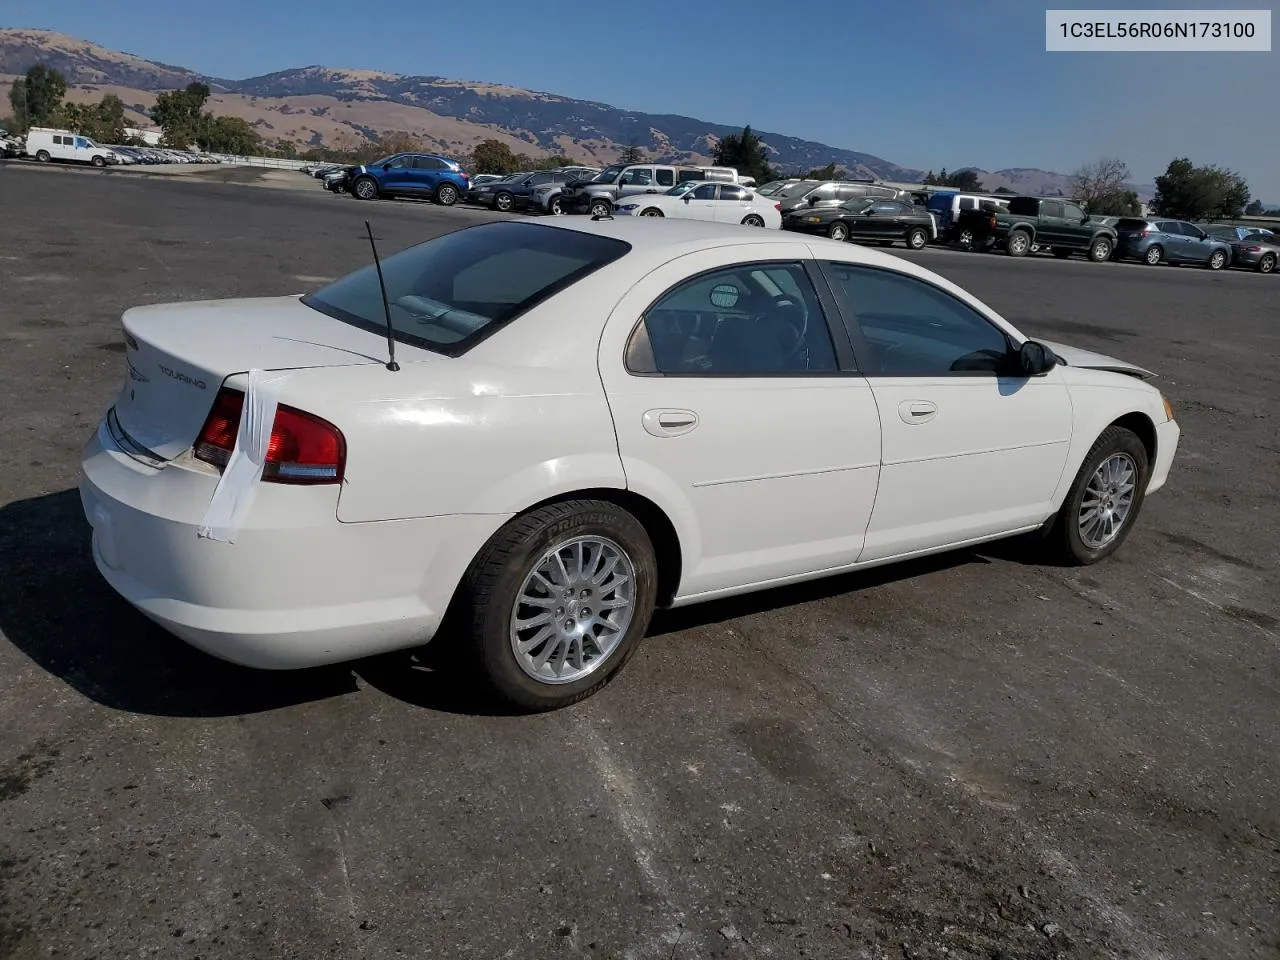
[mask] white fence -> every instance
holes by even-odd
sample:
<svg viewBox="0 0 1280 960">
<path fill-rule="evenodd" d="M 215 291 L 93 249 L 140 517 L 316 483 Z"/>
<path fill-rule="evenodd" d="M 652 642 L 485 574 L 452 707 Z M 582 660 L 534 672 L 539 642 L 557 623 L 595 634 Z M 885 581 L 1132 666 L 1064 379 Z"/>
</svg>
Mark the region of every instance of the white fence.
<svg viewBox="0 0 1280 960">
<path fill-rule="evenodd" d="M 307 161 L 265 157 L 232 155 L 216 153 L 209 154 L 215 157 L 225 164 L 278 169 L 298 170 L 307 165 Z"/>
</svg>

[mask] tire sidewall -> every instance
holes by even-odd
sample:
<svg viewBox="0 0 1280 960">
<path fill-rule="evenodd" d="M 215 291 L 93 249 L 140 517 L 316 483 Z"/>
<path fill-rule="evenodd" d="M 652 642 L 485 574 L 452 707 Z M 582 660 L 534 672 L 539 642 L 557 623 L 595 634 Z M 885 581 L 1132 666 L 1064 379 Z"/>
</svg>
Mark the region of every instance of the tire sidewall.
<svg viewBox="0 0 1280 960">
<path fill-rule="evenodd" d="M 352 191 L 353 195 L 360 199 L 372 200 L 377 198 L 378 192 L 376 184 L 371 178 L 365 177 L 356 180 L 352 187 Z M 367 184 L 371 192 L 366 196 L 362 195 L 362 188 Z"/>
<path fill-rule="evenodd" d="M 1144 255 L 1144 261 L 1149 265 L 1158 265 L 1163 257 L 1163 250 L 1158 246 L 1153 246 L 1148 249 Z M 1156 254 L 1155 258 L 1152 257 L 1153 250 Z"/>
<path fill-rule="evenodd" d="M 607 216 L 611 214 L 612 206 L 607 201 L 595 200 L 590 203 L 589 212 L 591 216 Z"/>
<path fill-rule="evenodd" d="M 913 250 L 920 250 L 927 246 L 928 240 L 927 233 L 921 228 L 916 227 L 909 232 L 906 239 L 907 246 Z"/>
<path fill-rule="evenodd" d="M 43 163 L 51 161 L 51 156 L 47 151 L 41 150 L 36 152 L 36 160 Z"/>
<path fill-rule="evenodd" d="M 595 501 L 582 501 L 569 516 L 559 516 L 538 524 L 534 533 L 522 536 L 516 546 L 507 554 L 482 609 L 472 610 L 476 618 L 474 642 L 478 642 L 482 668 L 498 692 L 508 700 L 530 711 L 553 709 L 581 701 L 609 681 L 634 653 L 648 628 L 656 598 L 657 569 L 653 545 L 643 526 L 629 513 L 611 504 Z M 608 538 L 624 549 L 632 561 L 636 576 L 633 619 L 624 637 L 604 664 L 587 676 L 571 683 L 552 685 L 537 682 L 520 667 L 510 646 L 509 624 L 513 602 L 535 563 L 556 543 L 591 534 Z"/>
<path fill-rule="evenodd" d="M 1220 270 L 1224 269 L 1227 263 L 1227 256 L 1220 251 L 1216 251 L 1211 254 L 1208 263 L 1209 270 Z M 1215 267 L 1215 260 L 1217 264 Z"/>
<path fill-rule="evenodd" d="M 552 198 L 548 205 L 549 212 L 553 215 L 558 216 L 564 215 L 562 201 L 561 197 L 557 196 Z"/>
<path fill-rule="evenodd" d="M 1064 501 L 1058 520 L 1061 543 L 1070 558 L 1079 564 L 1092 564 L 1114 553 L 1125 541 L 1135 525 L 1145 500 L 1145 492 L 1150 476 L 1150 466 L 1145 446 L 1133 432 L 1121 427 L 1109 427 L 1098 439 L 1088 453 Z M 1118 451 L 1128 454 L 1137 466 L 1134 501 L 1129 515 L 1119 535 L 1106 545 L 1098 549 L 1090 548 L 1083 543 L 1079 533 L 1078 517 L 1083 496 L 1090 479 L 1103 461 Z"/>
<path fill-rule="evenodd" d="M 497 193 L 494 198 L 494 209 L 500 212 L 509 212 L 514 204 L 512 195 L 505 193 Z"/>
<path fill-rule="evenodd" d="M 849 235 L 847 227 L 842 224 L 837 223 L 832 225 L 827 232 L 830 239 L 840 242 L 848 240 Z"/>
<path fill-rule="evenodd" d="M 1095 262 L 1105 262 L 1109 260 L 1114 247 L 1111 241 L 1108 238 L 1102 237 L 1094 240 L 1090 247 L 1090 258 Z M 1106 251 L 1100 256 L 1099 251 Z"/>
<path fill-rule="evenodd" d="M 1030 236 L 1025 231 L 1020 230 L 1012 232 L 1007 242 L 1007 251 L 1011 257 L 1021 257 L 1026 255 L 1030 252 L 1032 243 Z"/>
<path fill-rule="evenodd" d="M 457 188 L 451 184 L 443 184 L 437 190 L 436 197 L 438 204 L 446 206 L 451 206 L 456 203 L 460 194 Z"/>
<path fill-rule="evenodd" d="M 1276 260 L 1275 256 L 1271 254 L 1265 254 L 1259 261 L 1258 268 L 1259 272 L 1266 273 L 1274 272 Z"/>
</svg>

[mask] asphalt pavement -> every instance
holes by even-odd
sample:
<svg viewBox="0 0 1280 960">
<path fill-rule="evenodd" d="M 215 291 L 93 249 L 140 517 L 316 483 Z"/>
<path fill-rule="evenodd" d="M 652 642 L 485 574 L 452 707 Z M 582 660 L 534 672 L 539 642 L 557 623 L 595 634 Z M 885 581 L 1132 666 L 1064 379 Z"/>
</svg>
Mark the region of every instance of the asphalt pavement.
<svg viewBox="0 0 1280 960">
<path fill-rule="evenodd" d="M 1135 533 L 1112 560 L 1085 570 L 1039 566 L 1015 545 L 998 545 L 666 614 L 618 680 L 580 707 L 536 717 L 506 715 L 460 679 L 440 650 L 300 673 L 254 673 L 207 658 L 151 625 L 108 590 L 94 569 L 75 487 L 79 451 L 122 381 L 120 313 L 132 304 L 303 292 L 368 262 L 362 218 L 370 217 L 385 253 L 489 214 L 419 203 L 364 203 L 324 192 L 0 166 L 0 958 L 40 958 L 635 958 L 1275 958 L 1280 951 L 1280 573 L 1277 277 L 937 251 L 905 255 L 968 287 L 1027 332 L 1116 355 L 1156 370 L 1184 429 L 1170 484 L 1147 502 Z"/>
</svg>

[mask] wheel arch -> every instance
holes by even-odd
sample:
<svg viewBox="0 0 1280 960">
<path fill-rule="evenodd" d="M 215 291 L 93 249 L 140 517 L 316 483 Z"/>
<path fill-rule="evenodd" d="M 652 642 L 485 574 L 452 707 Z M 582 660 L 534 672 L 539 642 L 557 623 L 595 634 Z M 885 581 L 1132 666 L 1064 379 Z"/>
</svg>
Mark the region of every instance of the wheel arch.
<svg viewBox="0 0 1280 960">
<path fill-rule="evenodd" d="M 674 524 L 664 509 L 647 497 L 631 490 L 609 487 L 590 487 L 559 494 L 532 504 L 516 516 L 520 516 L 554 503 L 587 499 L 609 502 L 631 513 L 646 529 L 653 544 L 658 571 L 657 606 L 662 607 L 670 605 L 679 588 L 683 565 L 682 546 Z"/>
</svg>

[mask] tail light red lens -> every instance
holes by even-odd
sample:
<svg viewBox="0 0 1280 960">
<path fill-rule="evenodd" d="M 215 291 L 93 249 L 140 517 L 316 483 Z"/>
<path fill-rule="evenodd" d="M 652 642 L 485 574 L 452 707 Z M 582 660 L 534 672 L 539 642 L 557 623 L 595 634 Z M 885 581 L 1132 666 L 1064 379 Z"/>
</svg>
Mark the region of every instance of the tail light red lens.
<svg viewBox="0 0 1280 960">
<path fill-rule="evenodd" d="M 1261 246 L 1253 245 L 1255 246 L 1249 246 L 1245 248 L 1245 252 L 1256 253 L 1261 252 L 1262 249 Z"/>
<path fill-rule="evenodd" d="M 774 204 L 776 210 L 780 211 L 781 209 L 781 203 L 779 202 Z"/>
<path fill-rule="evenodd" d="M 341 482 L 345 463 L 345 438 L 336 426 L 316 416 L 286 405 L 278 405 L 273 423 L 262 476 L 264 481 L 293 484 L 327 484 Z M 194 447 L 195 458 L 222 468 L 226 466 L 236 441 L 244 400 L 243 392 L 224 387 L 219 392 Z"/>
</svg>

